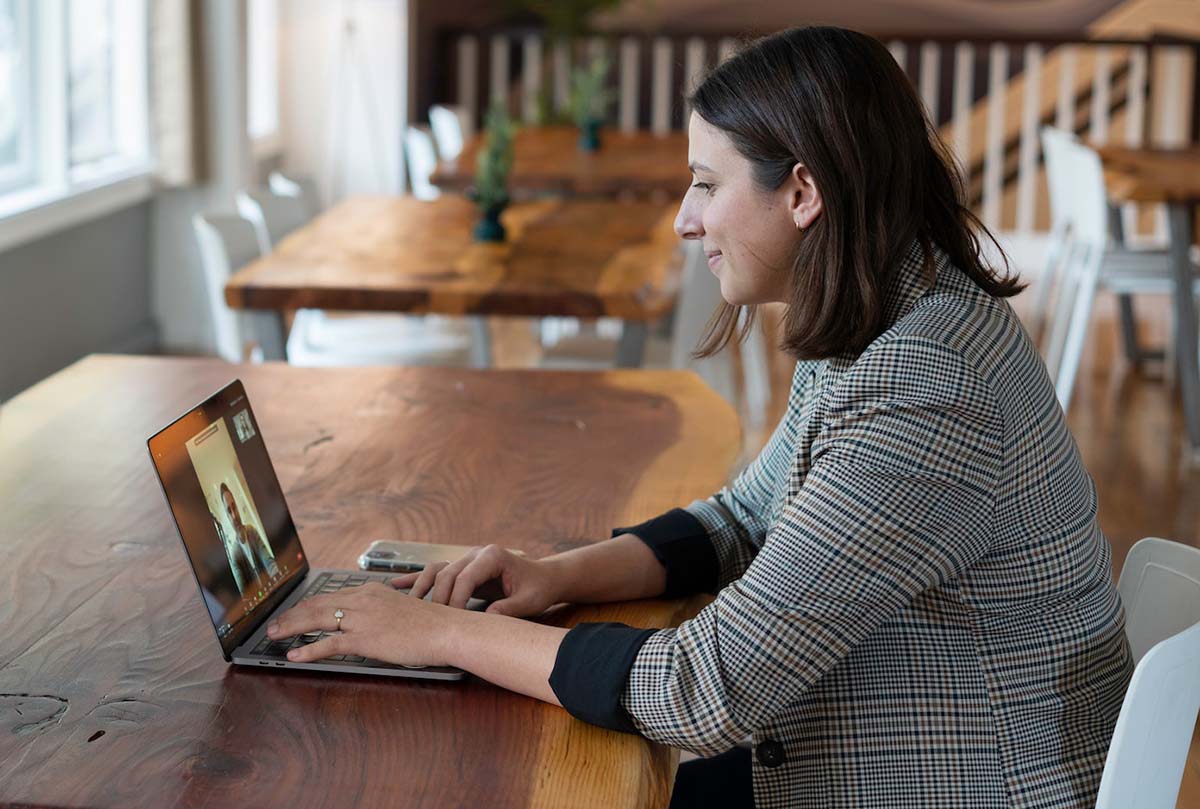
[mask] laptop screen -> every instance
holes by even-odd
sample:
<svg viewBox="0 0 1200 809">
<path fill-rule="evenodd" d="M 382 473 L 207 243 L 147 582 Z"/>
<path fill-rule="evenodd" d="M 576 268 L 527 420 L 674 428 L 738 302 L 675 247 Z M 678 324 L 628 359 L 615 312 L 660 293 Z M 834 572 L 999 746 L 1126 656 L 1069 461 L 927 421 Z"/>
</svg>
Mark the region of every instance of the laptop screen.
<svg viewBox="0 0 1200 809">
<path fill-rule="evenodd" d="M 235 381 L 152 437 L 148 445 L 214 627 L 226 656 L 253 631 L 259 621 L 308 570 L 304 554 L 255 418 L 240 381 Z"/>
</svg>

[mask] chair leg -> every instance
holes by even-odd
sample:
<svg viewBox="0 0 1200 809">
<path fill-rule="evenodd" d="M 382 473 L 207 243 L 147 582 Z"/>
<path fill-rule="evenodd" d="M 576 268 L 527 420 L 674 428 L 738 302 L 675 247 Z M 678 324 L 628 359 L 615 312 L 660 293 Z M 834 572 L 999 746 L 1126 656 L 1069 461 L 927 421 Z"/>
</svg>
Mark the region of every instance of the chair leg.
<svg viewBox="0 0 1200 809">
<path fill-rule="evenodd" d="M 1078 291 L 1079 277 L 1075 267 L 1082 248 L 1074 244 L 1065 244 L 1063 250 L 1061 275 L 1052 314 L 1049 323 L 1049 333 L 1043 336 L 1042 347 L 1048 372 L 1052 379 L 1057 378 L 1062 362 L 1063 350 L 1070 322 L 1071 312 Z"/>
<path fill-rule="evenodd" d="M 1056 226 L 1049 235 L 1046 261 L 1037 283 L 1036 295 L 1029 330 L 1037 344 L 1042 343 L 1046 337 L 1046 319 L 1051 296 L 1064 255 L 1066 238 L 1065 227 Z"/>
<path fill-rule="evenodd" d="M 1069 325 L 1063 345 L 1061 362 L 1055 381 L 1055 389 L 1064 413 L 1068 412 L 1078 368 L 1090 322 L 1091 311 L 1098 280 L 1099 270 L 1103 255 L 1102 250 L 1094 247 L 1088 251 L 1080 274 L 1074 305 L 1070 314 Z"/>
<path fill-rule="evenodd" d="M 1118 297 L 1122 338 L 1125 354 L 1130 363 L 1136 366 L 1140 363 L 1144 356 L 1138 343 L 1136 318 L 1132 295 L 1122 292 Z"/>
</svg>

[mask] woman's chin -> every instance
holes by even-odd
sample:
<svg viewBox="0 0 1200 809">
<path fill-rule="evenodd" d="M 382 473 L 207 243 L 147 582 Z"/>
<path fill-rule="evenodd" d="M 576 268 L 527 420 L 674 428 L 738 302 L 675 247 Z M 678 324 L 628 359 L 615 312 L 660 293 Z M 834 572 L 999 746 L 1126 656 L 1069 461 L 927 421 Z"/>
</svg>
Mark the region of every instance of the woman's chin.
<svg viewBox="0 0 1200 809">
<path fill-rule="evenodd" d="M 743 306 L 751 302 L 746 300 L 746 296 L 737 290 L 732 289 L 728 289 L 726 285 L 722 282 L 721 289 L 721 297 L 727 303 L 734 306 Z"/>
</svg>

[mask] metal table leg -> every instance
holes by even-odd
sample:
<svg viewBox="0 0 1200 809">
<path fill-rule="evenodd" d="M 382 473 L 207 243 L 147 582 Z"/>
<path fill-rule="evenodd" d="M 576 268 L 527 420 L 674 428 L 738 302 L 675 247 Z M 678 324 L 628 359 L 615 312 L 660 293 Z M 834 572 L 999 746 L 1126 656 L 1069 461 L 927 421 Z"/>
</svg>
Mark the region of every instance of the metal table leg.
<svg viewBox="0 0 1200 809">
<path fill-rule="evenodd" d="M 1188 252 L 1193 241 L 1193 202 L 1171 202 L 1168 207 L 1171 267 L 1174 283 L 1175 341 L 1187 436 L 1192 460 L 1200 463 L 1200 360 L 1198 356 L 1198 338 L 1197 315 L 1193 290 L 1193 274 Z"/>
<path fill-rule="evenodd" d="M 273 310 L 251 310 L 244 312 L 245 322 L 252 338 L 262 351 L 264 360 L 271 361 L 286 361 L 286 336 L 281 312 Z"/>
<path fill-rule="evenodd" d="M 618 346 L 616 358 L 616 368 L 637 368 L 643 365 L 648 330 L 647 325 L 644 321 L 633 321 L 625 320 L 623 326 L 622 334 Z"/>
<path fill-rule="evenodd" d="M 473 367 L 480 368 L 488 368 L 492 366 L 493 362 L 490 331 L 486 316 L 477 315 L 470 317 L 472 336 L 470 351 L 470 360 Z"/>
</svg>

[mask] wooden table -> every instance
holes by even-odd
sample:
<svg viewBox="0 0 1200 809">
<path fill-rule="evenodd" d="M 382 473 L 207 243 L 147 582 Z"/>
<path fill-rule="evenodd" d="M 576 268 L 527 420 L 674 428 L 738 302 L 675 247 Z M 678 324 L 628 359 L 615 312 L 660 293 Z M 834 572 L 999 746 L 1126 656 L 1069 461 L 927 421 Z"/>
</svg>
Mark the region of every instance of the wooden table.
<svg viewBox="0 0 1200 809">
<path fill-rule="evenodd" d="M 579 129 L 568 126 L 521 128 L 514 139 L 514 160 L 509 187 L 515 193 L 547 193 L 577 195 L 662 195 L 677 204 L 687 189 L 689 182 L 687 134 L 681 130 L 659 135 L 647 131 L 625 132 L 612 128 L 602 129 L 600 150 L 586 153 L 578 148 Z M 476 155 L 483 143 L 483 134 L 477 134 L 468 141 L 462 154 L 454 161 L 439 163 L 430 181 L 443 189 L 462 192 L 474 185 Z"/>
<path fill-rule="evenodd" d="M 236 669 L 224 662 L 145 449 L 146 437 L 237 374 L 245 383 L 312 564 L 350 567 L 369 539 L 386 538 L 469 544 L 496 541 L 538 557 L 607 537 L 609 530 L 710 493 L 724 482 L 739 448 L 737 416 L 692 373 L 671 371 L 584 373 L 439 369 L 301 369 L 279 364 L 233 367 L 213 359 L 88 357 L 6 403 L 0 411 L 0 560 L 5 589 L 0 620 L 0 804 L 106 807 L 152 806 L 373 807 L 666 807 L 677 757 L 668 748 L 582 723 L 559 708 L 470 679 L 456 683 Z M 675 600 L 563 609 L 549 619 L 562 626 L 582 620 L 614 620 L 642 626 L 672 625 L 698 605 Z"/>
<path fill-rule="evenodd" d="M 641 365 L 648 323 L 670 312 L 677 294 L 683 257 L 681 243 L 673 230 L 675 204 L 587 199 L 547 199 L 512 204 L 501 217 L 509 235 L 505 243 L 477 243 L 470 234 L 478 218 L 478 208 L 462 197 L 448 196 L 432 201 L 386 197 L 361 197 L 348 199 L 284 239 L 273 252 L 234 275 L 225 288 L 230 307 L 269 312 L 261 341 L 270 359 L 283 359 L 281 311 L 306 307 L 348 311 L 385 311 L 473 315 L 612 317 L 624 319 L 626 326 L 618 351 L 617 366 L 634 367 Z M 488 365 L 490 351 L 484 338 L 476 364 Z"/>
<path fill-rule="evenodd" d="M 1200 462 L 1200 358 L 1197 347 L 1198 339 L 1197 313 L 1193 293 L 1194 272 L 1188 252 L 1195 241 L 1195 216 L 1200 197 L 1200 147 L 1176 149 L 1146 148 L 1136 149 L 1102 146 L 1098 148 L 1105 170 L 1107 192 L 1115 202 L 1142 202 L 1165 203 L 1167 207 L 1172 273 L 1174 281 L 1175 345 L 1179 365 L 1184 414 L 1192 458 Z"/>
</svg>

